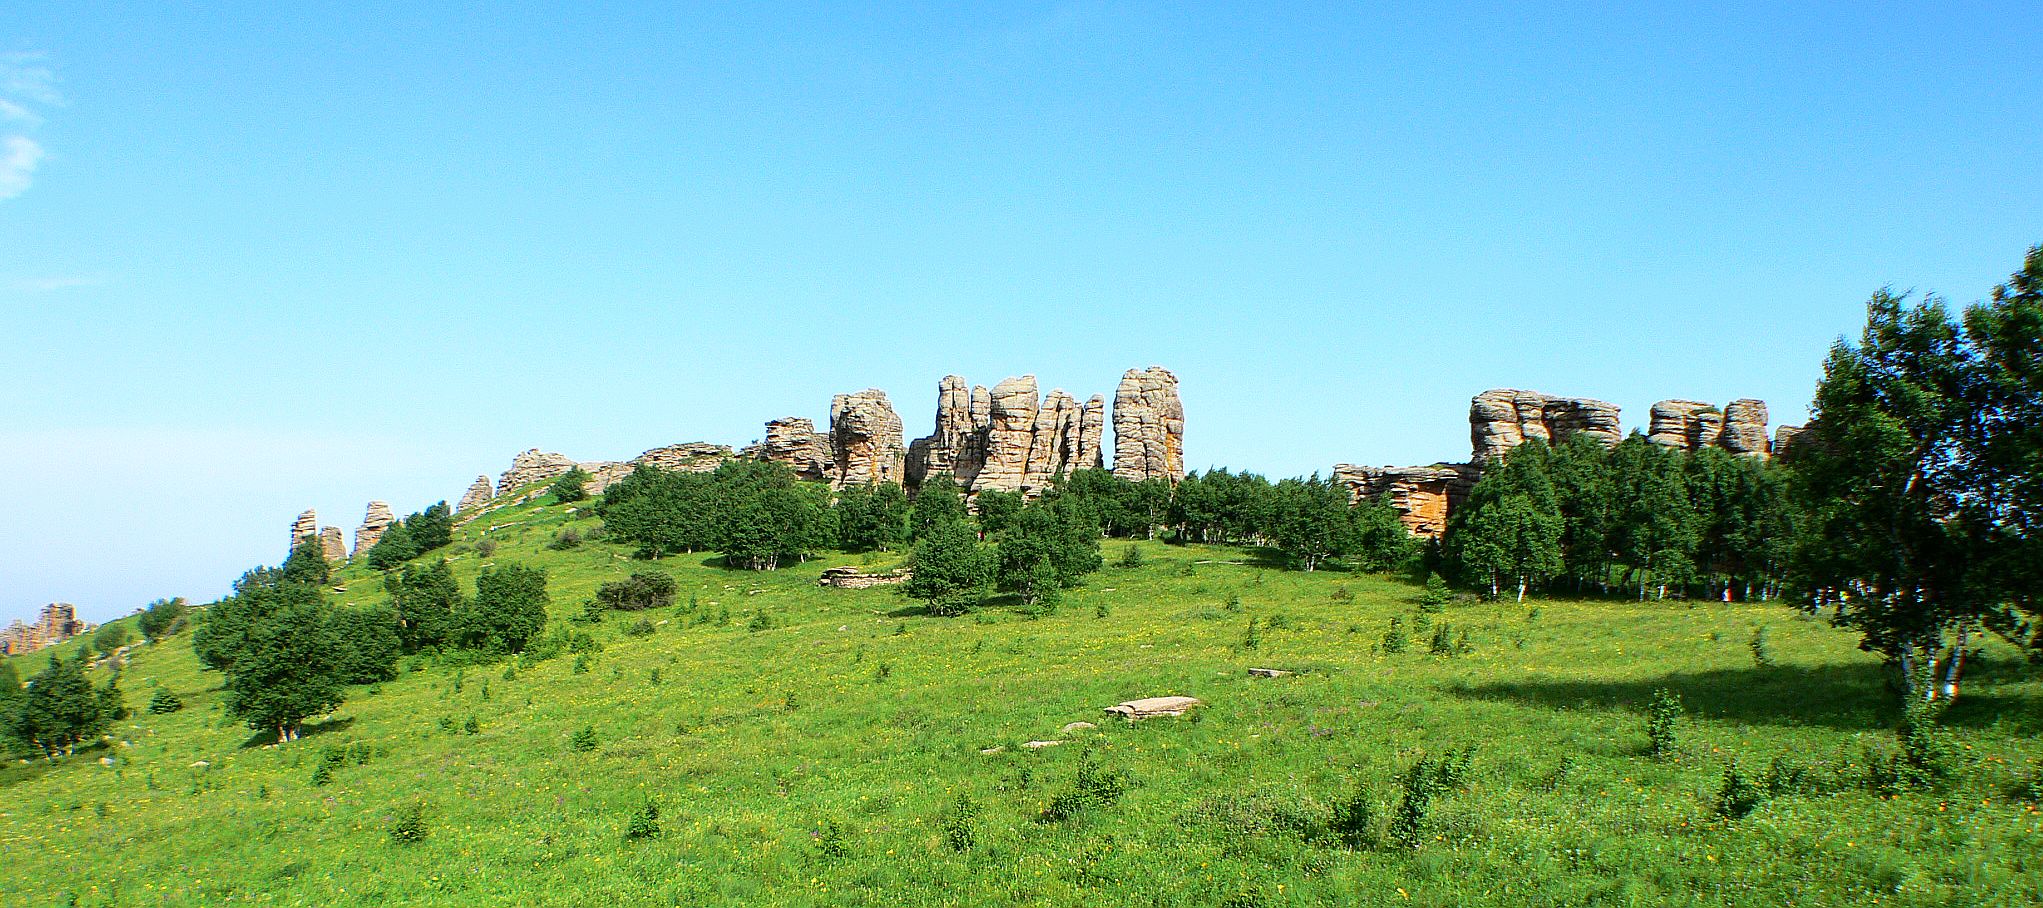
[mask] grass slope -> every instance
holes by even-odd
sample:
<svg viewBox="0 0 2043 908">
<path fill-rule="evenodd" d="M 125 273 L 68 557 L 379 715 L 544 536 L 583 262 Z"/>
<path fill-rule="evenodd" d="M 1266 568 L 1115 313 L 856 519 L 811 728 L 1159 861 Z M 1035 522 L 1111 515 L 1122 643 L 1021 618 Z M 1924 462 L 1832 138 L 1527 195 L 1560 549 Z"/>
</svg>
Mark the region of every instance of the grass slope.
<svg viewBox="0 0 2043 908">
<path fill-rule="evenodd" d="M 1114 905 L 2035 904 L 2043 901 L 2043 814 L 2011 792 L 2036 748 L 2038 689 L 2008 651 L 1990 650 L 1951 721 L 1975 767 L 1957 790 L 1883 798 L 1855 785 L 1776 798 L 1742 821 L 1719 820 L 1711 808 L 1732 759 L 1756 776 L 1781 753 L 1812 766 L 1819 785 L 1860 776 L 1865 750 L 1892 742 L 1877 665 L 1845 633 L 1770 606 L 1591 602 L 1457 604 L 1437 617 L 1470 634 L 1472 654 L 1432 657 L 1420 630 L 1402 655 L 1377 651 L 1389 618 L 1416 616 L 1414 588 L 1379 576 L 1264 570 L 1236 550 L 1141 543 L 1145 566 L 1111 567 L 1126 544 L 1108 543 L 1109 565 L 1050 617 L 923 618 L 894 592 L 818 589 L 820 569 L 861 559 L 840 555 L 771 573 L 726 572 L 705 555 L 662 560 L 696 606 L 653 615 L 655 634 L 629 638 L 619 615 L 591 629 L 607 647 L 579 674 L 570 655 L 529 667 L 418 665 L 390 684 L 352 690 L 346 706 L 283 749 L 220 716 L 218 676 L 199 669 L 185 634 L 136 651 L 122 684 L 138 715 L 117 727 L 114 746 L 0 771 L 0 903 L 103 905 Z M 467 584 L 482 564 L 472 545 L 487 530 L 495 556 L 548 568 L 556 621 L 577 613 L 598 584 L 646 566 L 599 542 L 556 553 L 542 546 L 565 524 L 593 530 L 596 521 L 544 500 L 492 512 L 460 530 L 452 563 Z M 1435 801 L 1423 848 L 1350 851 L 1300 833 L 1362 789 L 1387 816 L 1404 766 L 1463 745 L 1477 746 L 1471 789 Z M 1058 824 L 1037 821 L 1089 748 L 1099 764 L 1132 780 L 1121 801 Z M 1665 685 L 1689 706 L 1678 760 L 1643 757 L 1644 701 Z M 1209 704 L 1191 718 L 1126 726 L 1104 721 L 1100 708 L 1131 697 L 1190 694 Z M 945 823 L 961 793 L 979 805 L 969 851 L 952 850 Z M 375 756 L 311 781 L 324 749 L 359 742 Z M 662 808 L 660 837 L 627 842 L 628 820 L 651 796 Z M 382 599 L 381 583 L 359 566 L 339 577 L 354 604 Z M 183 696 L 186 710 L 162 717 L 139 712 L 160 685 Z M 1766 624 L 1778 667 L 1756 668 L 1747 642 Z M 416 804 L 427 835 L 407 845 L 390 832 Z M 1258 650 L 1242 648 L 1250 617 L 1265 625 Z M 1292 678 L 1250 679 L 1248 667 L 1298 670 Z M 582 728 L 596 731 L 593 752 L 570 746 Z M 1081 719 L 1098 730 L 1059 733 Z"/>
</svg>

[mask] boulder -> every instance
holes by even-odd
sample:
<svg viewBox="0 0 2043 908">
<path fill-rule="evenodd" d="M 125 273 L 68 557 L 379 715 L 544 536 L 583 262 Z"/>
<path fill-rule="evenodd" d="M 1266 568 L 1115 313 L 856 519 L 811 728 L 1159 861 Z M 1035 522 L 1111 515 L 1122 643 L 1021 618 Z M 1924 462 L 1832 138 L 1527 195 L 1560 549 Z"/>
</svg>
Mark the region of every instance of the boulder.
<svg viewBox="0 0 2043 908">
<path fill-rule="evenodd" d="M 505 496 L 526 485 L 555 479 L 578 466 L 575 461 L 559 453 L 542 452 L 535 448 L 519 454 L 515 457 L 512 466 L 500 476 L 496 490 L 497 497 Z"/>
<path fill-rule="evenodd" d="M 1508 451 L 1527 440 L 1536 438 L 1555 445 L 1573 435 L 1585 435 L 1608 447 L 1621 440 L 1620 407 L 1595 399 L 1554 397 L 1540 392 L 1514 389 L 1492 389 L 1472 398 L 1469 416 L 1474 463 L 1479 464 L 1501 460 Z"/>
<path fill-rule="evenodd" d="M 764 441 L 745 449 L 744 455 L 787 465 L 799 479 L 822 482 L 832 479 L 831 447 L 828 438 L 816 432 L 812 420 L 799 417 L 786 417 L 766 422 Z"/>
<path fill-rule="evenodd" d="M 904 479 L 906 452 L 901 421 L 884 392 L 876 389 L 868 389 L 857 393 L 838 395 L 832 401 L 830 427 L 831 484 L 837 488 L 875 483 L 901 484 Z"/>
<path fill-rule="evenodd" d="M 455 512 L 469 514 L 487 505 L 495 495 L 492 484 L 487 475 L 479 475 L 459 500 Z"/>
<path fill-rule="evenodd" d="M 1020 746 L 1027 749 L 1040 749 L 1057 746 L 1061 745 L 1062 741 L 1056 740 L 1030 740 L 1022 743 Z"/>
<path fill-rule="evenodd" d="M 1415 535 L 1437 538 L 1443 535 L 1451 512 L 1465 500 L 1481 473 L 1475 466 L 1466 464 L 1440 464 L 1418 467 L 1368 467 L 1337 463 L 1332 474 L 1333 481 L 1348 488 L 1353 502 L 1388 495 L 1389 503 L 1409 531 Z"/>
<path fill-rule="evenodd" d="M 1178 716 L 1202 704 L 1198 699 L 1186 696 L 1164 696 L 1127 701 L 1104 709 L 1105 712 L 1131 721 L 1157 717 Z"/>
<path fill-rule="evenodd" d="M 1115 395 L 1112 415 L 1115 443 L 1114 474 L 1132 482 L 1161 476 L 1174 484 L 1184 476 L 1183 438 L 1185 414 L 1178 392 L 1178 380 L 1172 372 L 1159 365 L 1143 370 L 1130 369 L 1124 375 Z"/>
<path fill-rule="evenodd" d="M 1066 734 L 1070 734 L 1077 731 L 1088 730 L 1094 730 L 1098 727 L 1094 723 L 1082 721 L 1074 721 L 1065 725 L 1060 729 L 1060 733 Z"/>
<path fill-rule="evenodd" d="M 1291 676 L 1296 673 L 1292 671 L 1266 668 L 1249 668 L 1248 673 L 1251 677 L 1274 678 Z"/>
<path fill-rule="evenodd" d="M 353 554 L 357 557 L 365 555 L 397 519 L 387 502 L 379 501 L 369 501 L 363 521 L 355 532 Z M 486 478 L 478 477 L 486 490 L 488 486 Z"/>
<path fill-rule="evenodd" d="M 1772 446 L 1772 454 L 1779 455 L 1783 453 L 1806 431 L 1806 426 L 1782 425 L 1775 430 Z"/>
<path fill-rule="evenodd" d="M 844 589 L 864 589 L 878 586 L 899 584 L 904 582 L 912 576 L 908 570 L 898 570 L 886 572 L 867 572 L 855 567 L 837 567 L 824 569 L 818 582 L 820 586 Z"/>
<path fill-rule="evenodd" d="M 1647 438 L 1654 443 L 1687 451 L 1695 451 L 1705 446 L 1716 445 L 1722 434 L 1724 415 L 1720 409 L 1709 403 L 1677 399 L 1658 401 L 1652 406 Z"/>
</svg>

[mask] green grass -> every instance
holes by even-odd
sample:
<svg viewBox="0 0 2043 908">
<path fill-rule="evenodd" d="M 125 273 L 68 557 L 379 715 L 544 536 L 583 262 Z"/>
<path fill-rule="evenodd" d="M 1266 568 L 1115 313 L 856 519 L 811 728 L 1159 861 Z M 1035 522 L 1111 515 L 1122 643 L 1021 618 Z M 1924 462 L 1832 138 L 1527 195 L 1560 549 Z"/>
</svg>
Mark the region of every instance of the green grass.
<svg viewBox="0 0 2043 908">
<path fill-rule="evenodd" d="M 1459 603 L 1430 618 L 1469 632 L 1472 654 L 1429 656 L 1414 585 L 1374 575 L 1266 570 L 1240 550 L 1141 543 L 1143 566 L 1113 567 L 1125 544 L 1108 543 L 1109 566 L 1039 621 L 997 607 L 977 618 L 927 619 L 895 592 L 818 589 L 821 568 L 869 560 L 840 554 L 768 574 L 724 571 L 706 554 L 661 560 L 699 607 L 651 613 L 653 635 L 626 637 L 627 615 L 592 627 L 606 647 L 581 674 L 571 654 L 529 667 L 428 665 L 375 688 L 353 688 L 346 706 L 282 749 L 220 715 L 219 677 L 198 668 L 186 633 L 136 652 L 122 686 L 138 715 L 117 727 L 112 747 L 0 769 L 0 903 L 98 905 L 1185 905 L 2025 905 L 2043 902 L 2043 813 L 2011 793 L 2036 749 L 2042 691 L 2012 651 L 1991 646 L 1949 721 L 1972 764 L 1955 789 L 1882 798 L 1859 784 L 1867 749 L 1892 747 L 1891 717 L 1877 666 L 1847 634 L 1778 606 L 1607 602 Z M 543 546 L 562 525 L 597 526 L 545 501 L 489 513 L 459 531 L 452 561 L 466 584 L 483 565 L 472 547 L 487 526 L 504 559 L 548 568 L 556 621 L 578 613 L 598 584 L 648 566 L 599 541 L 558 553 Z M 1477 748 L 1469 790 L 1436 798 L 1421 849 L 1351 849 L 1300 833 L 1363 790 L 1387 819 L 1405 766 L 1470 744 Z M 1811 766 L 1817 784 L 1726 822 L 1713 809 L 1730 761 L 1757 778 L 1782 753 Z M 1073 781 L 1086 746 L 1103 770 L 1127 774 L 1126 795 L 1062 823 L 1036 819 Z M 1675 690 L 1688 708 L 1675 759 L 1645 757 L 1644 705 L 1658 687 Z M 1125 698 L 1194 695 L 1208 704 L 1191 717 L 1123 726 L 1099 711 Z M 351 603 L 381 600 L 381 584 L 363 568 L 339 576 Z M 1396 656 L 1376 652 L 1391 615 L 1405 616 L 1412 646 Z M 951 849 L 959 794 L 978 804 L 963 853 Z M 140 712 L 159 685 L 179 693 L 187 708 L 169 716 Z M 325 749 L 366 744 L 370 760 L 342 759 L 313 784 Z M 650 796 L 659 806 L 658 837 L 625 838 Z M 1764 624 L 1777 667 L 1757 668 L 1747 644 Z M 416 810 L 424 836 L 408 843 L 392 834 Z M 1251 666 L 1297 670 L 1291 678 L 1249 679 Z M 1263 627 L 1257 650 L 1240 648 L 1251 617 Z M 593 751 L 570 746 L 584 727 L 596 732 Z M 1022 741 L 1062 738 L 1065 745 L 1030 751 Z M 727 608 L 727 625 L 696 621 Z M 1074 720 L 1100 728 L 1060 734 Z"/>
</svg>

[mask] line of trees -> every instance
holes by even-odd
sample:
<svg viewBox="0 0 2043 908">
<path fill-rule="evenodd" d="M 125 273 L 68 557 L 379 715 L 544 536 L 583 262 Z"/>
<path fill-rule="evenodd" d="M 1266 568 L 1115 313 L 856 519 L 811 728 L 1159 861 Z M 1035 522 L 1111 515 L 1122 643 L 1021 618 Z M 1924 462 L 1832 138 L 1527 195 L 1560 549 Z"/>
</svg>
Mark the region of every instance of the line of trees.
<svg viewBox="0 0 2043 908">
<path fill-rule="evenodd" d="M 391 570 L 410 560 L 447 546 L 452 542 L 453 513 L 444 500 L 392 524 L 371 548 L 367 556 L 367 564 L 378 570 Z"/>
</svg>

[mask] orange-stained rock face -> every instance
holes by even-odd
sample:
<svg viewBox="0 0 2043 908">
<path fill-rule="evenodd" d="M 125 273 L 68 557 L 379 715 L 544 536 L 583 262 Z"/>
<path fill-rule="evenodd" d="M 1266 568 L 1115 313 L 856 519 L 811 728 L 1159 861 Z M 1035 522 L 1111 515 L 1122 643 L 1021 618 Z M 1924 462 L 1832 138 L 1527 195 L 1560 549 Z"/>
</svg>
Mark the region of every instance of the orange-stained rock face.
<svg viewBox="0 0 2043 908">
<path fill-rule="evenodd" d="M 0 654 L 17 655 L 34 651 L 63 641 L 89 630 L 91 625 L 76 619 L 73 605 L 66 603 L 52 603 L 45 606 L 33 625 L 17 620 L 0 632 Z"/>
<path fill-rule="evenodd" d="M 1452 510 L 1463 502 L 1478 477 L 1478 470 L 1471 465 L 1445 464 L 1423 467 L 1369 467 L 1341 464 L 1334 468 L 1333 480 L 1347 486 L 1355 500 L 1388 495 L 1389 502 L 1409 531 L 1416 535 L 1436 538 L 1444 533 Z"/>
</svg>

